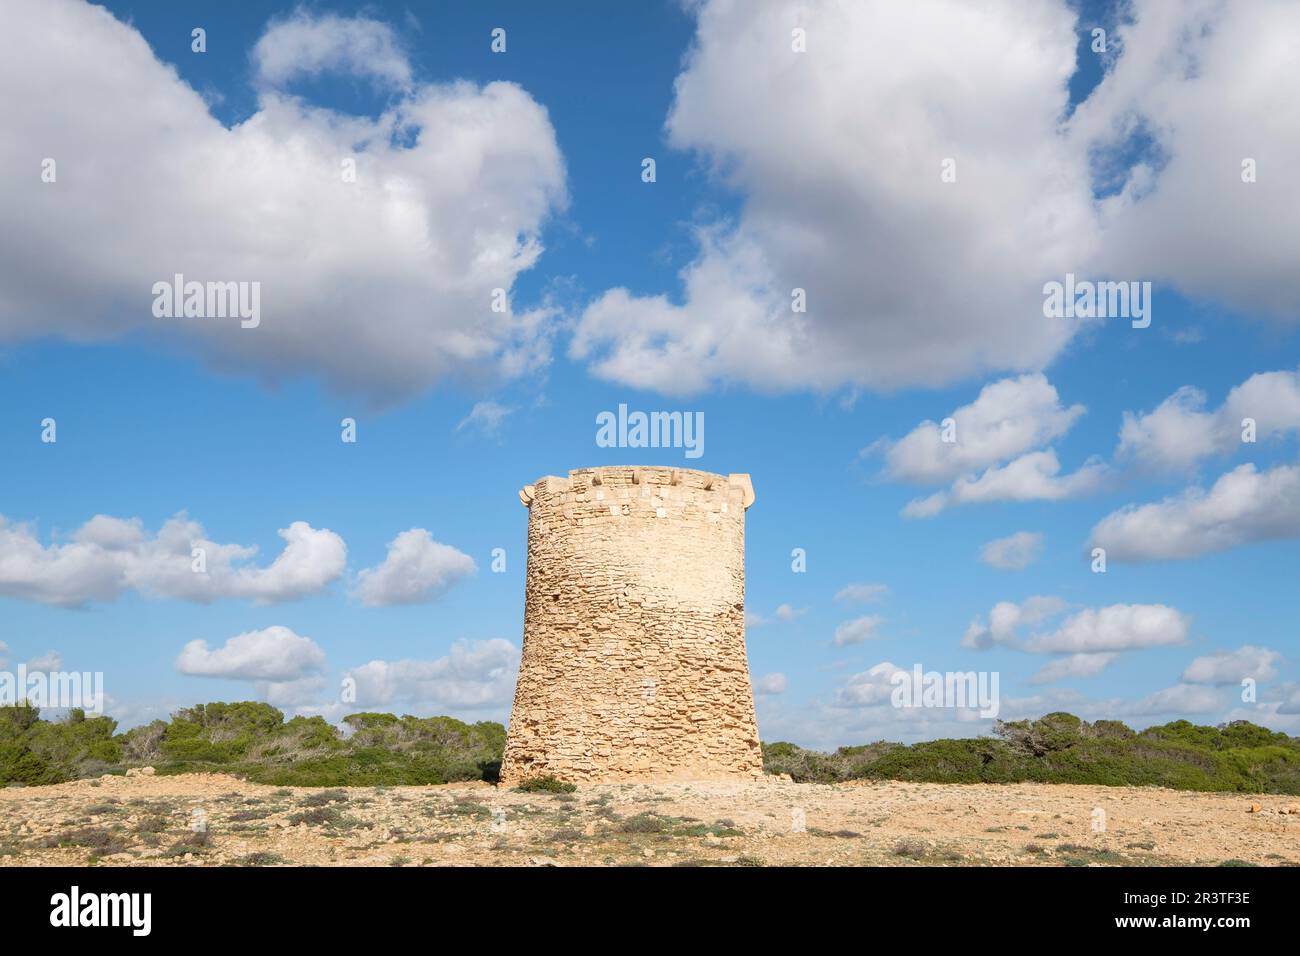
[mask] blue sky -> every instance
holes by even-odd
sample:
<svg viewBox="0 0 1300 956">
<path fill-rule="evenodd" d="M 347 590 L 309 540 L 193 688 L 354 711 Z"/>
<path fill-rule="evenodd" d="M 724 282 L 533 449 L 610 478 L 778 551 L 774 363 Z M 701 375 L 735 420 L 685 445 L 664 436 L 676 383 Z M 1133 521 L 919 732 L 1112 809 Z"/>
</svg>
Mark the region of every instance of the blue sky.
<svg viewBox="0 0 1300 956">
<path fill-rule="evenodd" d="M 958 25 L 884 4 L 837 12 L 823 4 L 575 4 L 564 12 L 527 3 L 342 5 L 106 3 L 117 24 L 81 2 L 20 3 L 1 49 L 3 89 L 43 63 L 32 90 L 1 108 L 5 205 L 18 211 L 4 235 L 0 308 L 0 657 L 11 667 L 56 653 L 67 670 L 104 671 L 110 712 L 133 724 L 198 700 L 265 698 L 290 711 L 341 716 L 340 680 L 356 676 L 366 708 L 505 720 L 521 633 L 526 516 L 515 491 L 540 476 L 603 463 L 667 464 L 752 474 L 758 500 L 747 516 L 748 646 L 762 736 L 820 746 L 989 732 L 989 723 L 951 709 L 900 713 L 879 696 L 892 668 L 999 672 L 1004 718 L 1062 710 L 1143 725 L 1184 717 L 1203 723 L 1242 717 L 1296 733 L 1300 374 L 1296 103 L 1260 95 L 1234 51 L 1300 32 L 1282 5 L 1251 23 L 1230 9 L 1001 4 Z M 227 320 L 151 318 L 149 284 L 210 263 L 216 278 L 263 282 L 263 326 L 241 331 Z M 1067 328 L 1041 313 L 1043 279 L 1065 274 L 1153 282 L 1152 326 L 1112 317 Z M 619 406 L 703 412 L 706 450 L 597 448 L 595 415 Z M 247 547 L 208 594 L 177 584 L 148 542 L 181 512 L 212 542 Z M 311 179 L 358 140 L 364 203 Z M 318 547 L 292 575 L 267 573 L 292 523 L 305 521 Z M 922 518 L 903 514 L 908 503 L 983 476 L 991 490 Z M 991 567 L 980 548 L 1022 531 L 1039 537 L 1025 568 Z M 77 532 L 97 514 L 139 523 L 129 545 Z M 752 46 L 806 25 L 809 52 L 755 57 Z M 513 311 L 506 331 L 475 305 L 500 277 Z M 962 466 L 922 426 L 956 413 Z M 788 290 L 804 281 L 810 312 L 791 320 Z M 883 585 L 868 602 L 836 597 L 851 584 Z M 1261 422 L 1255 444 L 1234 438 L 1244 414 Z M 399 555 L 389 545 L 412 528 L 429 532 Z M 99 175 L 121 204 L 77 185 Z M 1106 574 L 1089 569 L 1094 544 L 1109 549 Z M 1094 25 L 1111 36 L 1109 53 L 1090 52 Z M 1241 181 L 1240 158 L 1258 158 L 1259 181 Z M 952 155 L 958 182 L 941 183 L 940 160 Z M 1005 50 L 1008 22 L 1022 23 L 1016 53 Z M 507 29 L 506 53 L 490 51 L 492 28 Z M 46 156 L 58 159 L 57 182 L 39 179 Z M 1258 680 L 1258 700 L 1240 700 L 1243 677 Z M 206 53 L 191 52 L 193 27 L 206 29 Z M 57 420 L 57 443 L 41 442 L 44 418 Z M 642 158 L 656 158 L 656 182 L 642 182 Z M 339 440 L 346 417 L 357 420 L 356 443 Z M 807 572 L 792 572 L 792 549 L 806 550 Z M 420 130 L 385 127 L 394 110 Z M 1051 449 L 1060 473 L 1035 471 Z"/>
</svg>

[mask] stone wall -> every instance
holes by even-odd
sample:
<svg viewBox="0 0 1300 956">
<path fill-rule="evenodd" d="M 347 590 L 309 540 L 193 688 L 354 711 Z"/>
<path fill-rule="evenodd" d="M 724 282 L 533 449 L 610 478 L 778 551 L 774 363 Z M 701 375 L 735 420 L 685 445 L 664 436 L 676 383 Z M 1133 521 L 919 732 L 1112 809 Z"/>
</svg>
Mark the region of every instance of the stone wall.
<svg viewBox="0 0 1300 956">
<path fill-rule="evenodd" d="M 761 757 L 744 641 L 744 513 L 754 499 L 749 477 L 660 467 L 615 466 L 571 471 L 567 478 L 547 477 L 519 492 L 529 509 L 525 617 L 522 656 L 501 776 L 504 785 L 547 774 L 571 781 L 707 779 L 761 775 Z"/>
</svg>

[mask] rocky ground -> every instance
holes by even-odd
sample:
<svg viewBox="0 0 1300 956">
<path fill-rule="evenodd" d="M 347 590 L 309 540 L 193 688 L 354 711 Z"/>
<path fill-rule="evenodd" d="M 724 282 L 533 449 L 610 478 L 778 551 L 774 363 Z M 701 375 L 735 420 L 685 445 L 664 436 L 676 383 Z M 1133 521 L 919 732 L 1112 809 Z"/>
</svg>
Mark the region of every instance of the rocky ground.
<svg viewBox="0 0 1300 956">
<path fill-rule="evenodd" d="M 891 782 L 822 786 L 766 778 L 760 782 L 582 786 L 573 794 L 520 793 L 480 783 L 425 787 L 294 789 L 252 784 L 224 775 L 149 776 L 136 774 L 47 787 L 0 789 L 0 865 L 362 865 L 385 866 L 474 865 L 863 865 L 884 866 L 1217 864 L 1300 865 L 1300 802 L 1296 798 L 1062 785 L 946 785 Z"/>
</svg>

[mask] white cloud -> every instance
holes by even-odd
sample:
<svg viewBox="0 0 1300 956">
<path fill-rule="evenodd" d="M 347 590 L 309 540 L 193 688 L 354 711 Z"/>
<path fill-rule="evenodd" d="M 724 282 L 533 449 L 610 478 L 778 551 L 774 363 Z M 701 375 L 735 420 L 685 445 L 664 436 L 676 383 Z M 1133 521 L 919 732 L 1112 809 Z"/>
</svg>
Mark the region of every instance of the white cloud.
<svg viewBox="0 0 1300 956">
<path fill-rule="evenodd" d="M 987 649 L 996 644 L 1014 645 L 1018 640 L 1018 630 L 1023 627 L 1032 627 L 1062 612 L 1067 606 L 1066 602 L 1054 596 L 1033 596 L 1020 603 L 1001 601 L 994 605 L 990 612 L 987 625 L 977 619 L 968 628 L 960 645 L 969 649 Z"/>
<path fill-rule="evenodd" d="M 1076 326 L 1042 319 L 1041 284 L 1065 273 L 1172 284 L 1186 294 L 1291 319 L 1300 316 L 1300 274 L 1294 263 L 1294 224 L 1285 211 L 1300 207 L 1300 179 L 1286 172 L 1300 165 L 1300 101 L 1272 78 L 1287 75 L 1300 37 L 1300 12 L 1290 0 L 1266 0 L 1246 6 L 1203 0 L 1180 4 L 1138 3 L 1112 33 L 1108 76 L 1070 116 L 1067 86 L 1077 66 L 1078 4 L 779 0 L 759 5 L 723 0 L 698 0 L 696 41 L 677 80 L 667 127 L 670 145 L 695 152 L 741 200 L 737 221 L 701 227 L 698 254 L 682 271 L 681 301 L 615 288 L 596 299 L 581 316 L 570 352 L 603 378 L 671 393 L 691 393 L 721 382 L 743 382 L 762 390 L 902 387 L 940 384 L 995 371 L 1041 370 L 1071 340 Z M 790 53 L 791 24 L 808 29 L 809 52 Z M 956 158 L 958 181 L 941 184 L 938 164 Z M 1242 161 L 1249 156 L 1258 164 L 1258 182 L 1242 182 Z M 807 313 L 790 311 L 794 288 L 807 291 Z M 1003 55 L 1009 34 L 1023 41 L 1015 56 Z"/>
<path fill-rule="evenodd" d="M 1037 653 L 1090 653 L 1128 650 L 1180 644 L 1186 640 L 1189 618 L 1175 609 L 1162 605 L 1135 605 L 1117 604 L 1097 609 L 1085 609 L 1067 618 L 1056 631 L 1036 635 L 1027 641 L 1024 649 Z"/>
<path fill-rule="evenodd" d="M 1106 652 L 1102 653 L 1078 653 L 1056 659 L 1045 665 L 1029 679 L 1029 683 L 1034 684 L 1048 683 L 1067 678 L 1082 678 L 1095 676 L 1116 660 L 1119 656 L 1117 652 Z"/>
<path fill-rule="evenodd" d="M 1004 466 L 992 466 L 980 475 L 958 479 L 949 490 L 909 502 L 901 512 L 905 517 L 928 518 L 953 505 L 999 501 L 1055 501 L 1083 496 L 1098 490 L 1106 478 L 1108 468 L 1100 461 L 1090 460 L 1073 473 L 1059 475 L 1061 466 L 1054 450 L 1025 454 Z"/>
<path fill-rule="evenodd" d="M 410 85 L 412 78 L 411 67 L 392 28 L 383 22 L 363 17 L 348 18 L 329 13 L 316 15 L 299 8 L 290 16 L 272 23 L 254 46 L 251 57 L 257 79 L 261 85 L 279 86 L 301 77 L 314 77 L 323 73 L 338 72 L 369 78 L 384 86 L 403 88 Z"/>
<path fill-rule="evenodd" d="M 492 312 L 493 289 L 511 290 L 518 275 L 538 262 L 541 226 L 566 201 L 564 164 L 546 111 L 517 85 L 508 82 L 431 84 L 415 81 L 377 118 L 339 114 L 266 86 L 259 90 L 255 113 L 228 129 L 213 117 L 202 98 L 154 55 L 138 32 L 100 7 L 68 0 L 8 0 L 0 40 L 0 89 L 17 90 L 41 76 L 41 95 L 0 97 L 0 168 L 24 169 L 48 156 L 58 162 L 56 183 L 9 175 L 0 182 L 6 227 L 0 237 L 0 341 L 50 336 L 98 340 L 134 329 L 195 350 L 223 369 L 276 382 L 307 374 L 377 402 L 403 399 L 451 375 L 477 381 L 520 374 L 546 360 L 551 310 Z M 256 61 L 268 83 L 324 68 L 353 70 L 399 84 L 407 72 L 389 35 L 369 21 L 299 15 L 269 33 Z M 261 282 L 261 321 L 257 328 L 241 329 L 235 319 L 153 318 L 153 284 L 181 273 L 190 281 Z M 356 159 L 356 182 L 343 181 L 342 159 Z"/>
<path fill-rule="evenodd" d="M 802 616 L 807 612 L 807 608 L 795 608 L 786 602 L 777 607 L 774 613 L 777 618 L 783 622 L 788 622 L 796 619 Z"/>
<path fill-rule="evenodd" d="M 51 650 L 46 653 L 27 662 L 26 667 L 29 672 L 49 672 L 62 671 L 64 666 L 63 656 L 57 650 Z"/>
<path fill-rule="evenodd" d="M 1124 413 L 1117 457 L 1132 460 L 1142 468 L 1153 471 L 1182 471 L 1213 455 L 1226 455 L 1242 447 L 1243 420 L 1249 418 L 1255 422 L 1256 441 L 1300 431 L 1300 371 L 1276 371 L 1256 374 L 1231 390 L 1218 410 L 1205 411 L 1206 395 L 1192 386 L 1183 386 L 1149 413 Z"/>
<path fill-rule="evenodd" d="M 766 695 L 778 695 L 784 693 L 787 687 L 787 678 L 783 673 L 775 672 L 755 679 L 754 686 L 755 693 Z"/>
<path fill-rule="evenodd" d="M 908 673 L 888 661 L 879 663 L 868 670 L 851 676 L 842 688 L 838 691 L 836 700 L 839 705 L 853 707 L 874 707 L 889 703 L 894 687 L 892 680 L 895 673 Z"/>
<path fill-rule="evenodd" d="M 1056 390 L 1042 374 L 1029 374 L 984 385 L 975 400 L 944 417 L 953 419 L 953 441 L 944 442 L 943 425 L 934 421 L 923 422 L 900 440 L 880 443 L 888 478 L 921 485 L 945 483 L 996 464 L 1008 461 L 1066 434 L 1086 411 L 1084 405 L 1062 406 Z"/>
<path fill-rule="evenodd" d="M 1103 518 L 1091 531 L 1089 547 L 1103 547 L 1110 561 L 1145 561 L 1189 558 L 1256 542 L 1300 537 L 1300 466 L 1280 466 L 1261 472 L 1248 462 L 1221 476 L 1208 491 L 1195 486 L 1155 504 L 1130 505 Z"/>
<path fill-rule="evenodd" d="M 1110 38 L 1124 49 L 1110 73 L 1070 120 L 1072 141 L 1103 156 L 1127 153 L 1136 133 L 1151 138 L 1160 159 L 1137 163 L 1124 181 L 1122 190 L 1101 204 L 1106 241 L 1099 251 L 1099 267 L 1115 275 L 1171 282 L 1187 295 L 1215 300 L 1249 313 L 1268 312 L 1293 322 L 1300 313 L 1300 270 L 1295 269 L 1295 219 L 1285 211 L 1300 208 L 1300 179 L 1288 172 L 1300 166 L 1300 102 L 1290 85 L 1272 80 L 1290 73 L 1300 38 L 1300 7 L 1289 0 L 1263 0 L 1245 5 L 1204 0 L 1181 3 L 1148 2 L 1131 4 L 1132 22 L 1120 24 Z M 1249 157 L 1257 162 L 1258 182 L 1242 182 L 1242 160 Z"/>
<path fill-rule="evenodd" d="M 787 0 L 756 5 L 719 0 L 691 5 L 698 21 L 695 44 L 677 81 L 667 128 L 671 145 L 696 152 L 743 199 L 738 221 L 700 228 L 698 256 L 682 271 L 682 303 L 614 288 L 597 299 L 581 315 L 570 350 L 601 378 L 675 394 L 693 393 L 723 381 L 743 382 L 762 390 L 937 385 L 993 371 L 1040 368 L 1059 352 L 1077 330 L 1072 321 L 1043 319 L 1041 283 L 1076 267 L 1096 239 L 1085 152 L 1070 149 L 1061 131 L 1076 54 L 1075 15 L 1065 2 L 960 3 L 826 2 Z M 808 29 L 809 53 L 791 53 L 791 24 Z M 957 182 L 940 181 L 943 158 L 957 158 Z M 794 288 L 807 290 L 807 313 L 791 313 Z M 1019 37 L 1016 56 L 1005 56 L 1008 35 Z"/>
<path fill-rule="evenodd" d="M 431 660 L 374 660 L 348 671 L 345 676 L 356 680 L 357 704 L 362 707 L 391 707 L 400 703 L 410 711 L 443 712 L 453 709 L 469 710 L 498 707 L 508 703 L 513 692 L 519 657 L 518 649 L 503 638 L 481 641 L 457 641 L 446 656 Z"/>
<path fill-rule="evenodd" d="M 1057 500 L 1085 495 L 1097 489 L 1107 473 L 1103 463 L 1091 459 L 1075 472 L 1062 475 L 1055 449 L 1032 450 L 1065 434 L 1085 412 L 1084 405 L 1062 406 L 1057 391 L 1042 374 L 1028 374 L 983 386 L 976 400 L 951 412 L 950 432 L 942 422 L 925 421 L 898 441 L 880 440 L 865 451 L 884 456 L 884 474 L 894 480 L 924 484 L 952 482 L 950 489 L 908 502 L 902 514 L 914 518 L 932 517 L 951 505 L 1006 500 Z"/>
<path fill-rule="evenodd" d="M 1181 679 L 1184 683 L 1207 684 L 1219 686 L 1240 684 L 1243 679 L 1270 680 L 1278 675 L 1277 665 L 1282 659 L 1282 655 L 1267 648 L 1251 645 L 1244 645 L 1236 650 L 1197 657 L 1184 670 Z"/>
<path fill-rule="evenodd" d="M 834 597 L 835 602 L 844 601 L 866 603 L 877 603 L 884 600 L 889 592 L 888 586 L 880 583 L 853 583 L 841 588 Z"/>
<path fill-rule="evenodd" d="M 991 722 L 979 716 L 979 706 L 895 706 L 893 696 L 900 680 L 911 682 L 914 673 L 885 660 L 863 672 L 852 675 L 838 689 L 829 705 L 814 707 L 814 725 L 805 732 L 826 739 L 827 731 L 838 734 L 838 739 L 825 745 L 835 746 L 869 740 L 930 739 L 937 737 L 968 737 L 984 732 L 970 726 L 983 720 L 984 730 L 991 729 Z"/>
<path fill-rule="evenodd" d="M 1069 677 L 1094 676 L 1115 660 L 1118 652 L 1180 644 L 1186 641 L 1190 618 L 1175 609 L 1160 604 L 1142 605 L 1117 604 L 1098 608 L 1086 608 L 1069 615 L 1052 630 L 1039 630 L 1048 621 L 1061 615 L 1068 606 L 1062 599 L 1050 596 L 1034 596 L 1020 603 L 1000 601 L 990 610 L 987 623 L 977 619 L 970 624 L 960 644 L 968 649 L 985 650 L 998 645 L 1033 654 L 1065 655 L 1040 669 L 1031 679 L 1031 683 L 1042 683 Z"/>
<path fill-rule="evenodd" d="M 1021 531 L 1006 537 L 990 541 L 981 547 L 979 557 L 982 562 L 992 567 L 1005 570 L 1022 570 L 1034 562 L 1041 552 L 1043 541 L 1043 534 Z"/>
<path fill-rule="evenodd" d="M 1179 684 L 1153 693 L 1133 702 L 1126 702 L 1117 708 L 1116 713 L 1121 716 L 1136 716 L 1202 714 L 1212 713 L 1220 710 L 1224 706 L 1219 694 L 1211 688 L 1186 684 Z"/>
<path fill-rule="evenodd" d="M 1185 468 L 1214 453 L 1223 446 L 1223 437 L 1219 432 L 1221 423 L 1214 415 L 1204 412 L 1205 396 L 1200 390 L 1185 385 L 1149 413 L 1139 415 L 1124 412 L 1117 457 L 1133 459 L 1146 468 L 1175 470 Z"/>
<path fill-rule="evenodd" d="M 287 545 L 271 564 L 263 569 L 244 563 L 255 556 L 258 548 L 212 542 L 201 525 L 180 514 L 165 522 L 154 537 L 147 534 L 139 518 L 125 519 L 98 515 L 89 520 L 64 543 L 42 544 L 28 525 L 10 523 L 0 515 L 0 595 L 65 607 L 77 607 L 93 601 L 109 601 L 132 588 L 150 597 L 171 598 L 205 603 L 222 598 L 247 598 L 263 604 L 287 601 L 319 593 L 342 574 L 346 564 L 346 545 L 336 533 L 298 521 L 277 532 Z M 205 570 L 195 572 L 195 549 L 201 549 Z"/>
<path fill-rule="evenodd" d="M 257 681 L 254 686 L 257 698 L 276 707 L 305 715 L 319 713 L 322 709 L 319 703 L 326 688 L 327 682 L 325 676 L 315 675 L 287 681 Z"/>
<path fill-rule="evenodd" d="M 466 417 L 459 422 L 456 428 L 458 432 L 468 428 L 476 428 L 489 435 L 496 433 L 504 419 L 514 412 L 514 408 L 492 401 L 481 401 L 474 405 Z"/>
<path fill-rule="evenodd" d="M 844 622 L 837 626 L 834 633 L 833 644 L 838 647 L 856 644 L 883 636 L 879 631 L 885 620 L 879 615 L 866 615 Z"/>
<path fill-rule="evenodd" d="M 425 529 L 415 528 L 401 533 L 390 542 L 385 560 L 378 566 L 360 571 L 353 594 L 365 606 L 381 606 L 417 603 L 433 599 L 460 579 L 476 572 L 476 565 L 472 558 L 453 547 L 434 541 L 430 532 Z"/>
<path fill-rule="evenodd" d="M 322 669 L 325 663 L 325 653 L 313 640 L 297 634 L 287 627 L 277 625 L 261 630 L 246 632 L 230 638 L 222 647 L 212 650 L 204 640 L 195 640 L 186 644 L 176 661 L 176 670 L 185 675 L 273 682 L 295 681 Z"/>
</svg>

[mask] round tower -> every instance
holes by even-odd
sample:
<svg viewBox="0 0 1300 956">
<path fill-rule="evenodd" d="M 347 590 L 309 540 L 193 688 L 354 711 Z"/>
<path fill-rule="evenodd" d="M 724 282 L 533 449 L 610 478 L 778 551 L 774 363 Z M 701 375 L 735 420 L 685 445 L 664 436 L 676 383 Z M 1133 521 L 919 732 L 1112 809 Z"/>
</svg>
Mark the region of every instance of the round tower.
<svg viewBox="0 0 1300 956">
<path fill-rule="evenodd" d="M 571 471 L 567 477 L 546 477 L 520 491 L 520 500 L 529 508 L 526 592 L 522 654 L 501 774 L 503 785 L 548 775 L 575 782 L 753 777 L 762 774 L 762 762 L 744 641 L 744 514 L 755 498 L 749 476 L 660 467 L 613 466 Z"/>
</svg>

